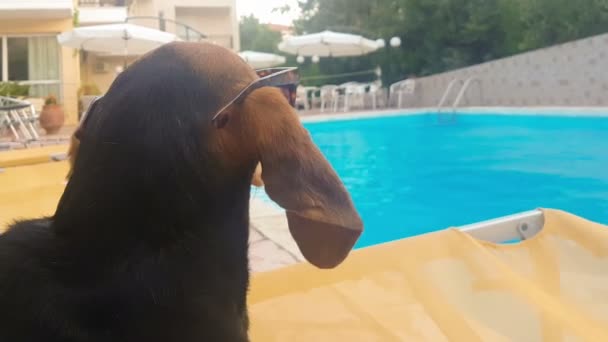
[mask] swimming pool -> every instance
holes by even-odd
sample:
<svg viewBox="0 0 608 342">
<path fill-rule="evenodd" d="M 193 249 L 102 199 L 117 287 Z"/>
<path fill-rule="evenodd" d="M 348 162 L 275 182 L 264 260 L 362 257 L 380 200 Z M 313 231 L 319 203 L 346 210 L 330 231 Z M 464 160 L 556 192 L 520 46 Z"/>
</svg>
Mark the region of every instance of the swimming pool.
<svg viewBox="0 0 608 342">
<path fill-rule="evenodd" d="M 423 114 L 305 123 L 313 138 L 345 183 L 364 221 L 366 229 L 356 247 L 363 247 L 454 226 L 462 225 L 541 207 L 563 209 L 592 220 L 608 223 L 608 118 L 596 117 L 582 117 L 507 115 L 458 115 L 453 124 L 439 124 L 435 114 Z"/>
</svg>

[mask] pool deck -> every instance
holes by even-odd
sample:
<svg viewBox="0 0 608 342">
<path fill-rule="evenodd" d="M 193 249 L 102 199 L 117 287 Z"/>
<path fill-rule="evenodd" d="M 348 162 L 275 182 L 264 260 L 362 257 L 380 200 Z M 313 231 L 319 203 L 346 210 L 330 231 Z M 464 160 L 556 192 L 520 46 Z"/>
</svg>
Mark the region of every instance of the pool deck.
<svg viewBox="0 0 608 342">
<path fill-rule="evenodd" d="M 250 266 L 252 272 L 266 272 L 305 261 L 296 244 L 289 232 L 285 212 L 276 206 L 257 197 L 256 193 L 264 190 L 258 189 L 253 191 L 250 203 Z M 581 116 L 608 116 L 608 108 L 604 107 L 581 108 L 565 107 L 508 108 L 504 107 L 480 107 L 478 108 L 458 108 L 458 114 L 480 114 L 484 113 L 499 114 L 522 114 Z M 415 115 L 436 112 L 435 108 L 394 109 L 385 110 L 329 113 L 311 112 L 300 112 L 302 122 L 318 122 L 340 120 L 362 119 L 366 118 L 409 115 Z M 44 136 L 40 145 L 52 144 L 59 137 L 64 139 L 72 133 L 75 127 L 64 127 L 57 136 Z M 1 137 L 0 143 L 4 141 Z"/>
<path fill-rule="evenodd" d="M 287 221 L 284 211 L 276 208 L 260 199 L 252 198 L 250 202 L 250 265 L 252 272 L 263 272 L 273 270 L 304 261 L 305 260 L 289 232 Z"/>
</svg>

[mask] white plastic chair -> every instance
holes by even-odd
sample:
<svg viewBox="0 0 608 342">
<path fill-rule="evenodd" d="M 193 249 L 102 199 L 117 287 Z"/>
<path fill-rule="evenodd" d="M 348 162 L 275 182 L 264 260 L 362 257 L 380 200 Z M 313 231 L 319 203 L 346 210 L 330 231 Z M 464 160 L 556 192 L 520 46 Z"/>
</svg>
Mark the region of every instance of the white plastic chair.
<svg viewBox="0 0 608 342">
<path fill-rule="evenodd" d="M 343 85 L 345 90 L 344 95 L 344 104 L 343 111 L 345 112 L 353 108 L 360 108 L 364 107 L 364 102 L 366 91 L 367 85 L 365 84 L 354 82 L 350 82 Z"/>
<path fill-rule="evenodd" d="M 6 130 L 10 130 L 16 141 L 20 141 L 29 142 L 38 140 L 39 136 L 36 127 L 38 120 L 38 116 L 33 105 L 29 102 L 6 97 L 0 97 L 0 127 Z"/>
<path fill-rule="evenodd" d="M 318 87 L 312 86 L 309 86 L 305 87 L 306 92 L 310 109 L 314 109 L 316 106 L 320 106 L 320 97 L 319 93 L 320 89 Z"/>
<path fill-rule="evenodd" d="M 337 85 L 325 85 L 320 88 L 320 111 L 323 112 L 328 104 L 330 108 L 333 107 L 335 112 L 335 106 L 337 103 Z"/>
<path fill-rule="evenodd" d="M 379 100 L 384 104 L 385 102 L 384 91 L 382 87 L 380 82 L 373 82 L 368 85 L 367 91 L 367 95 L 371 101 L 371 108 L 375 110 L 376 109 L 378 108 L 378 104 Z"/>
<path fill-rule="evenodd" d="M 310 108 L 308 100 L 308 92 L 306 88 L 302 86 L 298 86 L 296 93 L 296 108 L 299 108 L 299 104 L 303 106 L 305 110 L 309 110 Z"/>
<path fill-rule="evenodd" d="M 408 79 L 392 84 L 389 89 L 390 94 L 389 95 L 391 104 L 394 104 L 396 101 L 397 108 L 401 108 L 403 104 L 403 100 L 405 96 L 413 96 L 415 92 L 416 88 L 416 81 L 413 79 Z"/>
</svg>

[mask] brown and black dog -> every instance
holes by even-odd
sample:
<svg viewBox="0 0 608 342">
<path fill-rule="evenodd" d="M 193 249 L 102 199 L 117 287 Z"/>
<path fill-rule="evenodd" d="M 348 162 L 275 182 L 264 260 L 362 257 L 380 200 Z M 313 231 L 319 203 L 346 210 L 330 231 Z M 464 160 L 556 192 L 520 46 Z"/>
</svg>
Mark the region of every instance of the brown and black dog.
<svg viewBox="0 0 608 342">
<path fill-rule="evenodd" d="M 320 268 L 336 267 L 346 257 L 363 229 L 361 221 L 344 186 L 301 125 L 295 112 L 278 89 L 264 88 L 254 91 L 244 102 L 229 109 L 227 124 L 219 129 L 210 122 L 215 112 L 258 76 L 235 53 L 212 44 L 174 43 L 160 48 L 143 57 L 118 76 L 108 92 L 89 113 L 90 117 L 71 148 L 72 168 L 66 188 L 53 217 L 17 222 L 0 237 L 0 341 L 198 341 L 247 341 L 248 321 L 246 303 L 249 276 L 248 259 L 249 206 L 250 186 L 256 166 L 261 163 L 262 179 L 269 196 L 286 209 L 290 230 L 306 259 Z"/>
</svg>

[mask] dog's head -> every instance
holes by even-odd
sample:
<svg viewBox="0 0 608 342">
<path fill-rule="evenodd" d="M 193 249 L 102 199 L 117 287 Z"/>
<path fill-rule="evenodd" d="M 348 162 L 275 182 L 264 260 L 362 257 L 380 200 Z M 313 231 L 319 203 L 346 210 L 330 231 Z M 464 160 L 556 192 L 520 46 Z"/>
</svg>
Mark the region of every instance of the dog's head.
<svg viewBox="0 0 608 342">
<path fill-rule="evenodd" d="M 223 189 L 218 183 L 246 182 L 265 186 L 268 195 L 286 210 L 290 230 L 304 256 L 313 264 L 322 268 L 334 267 L 343 261 L 362 232 L 362 222 L 345 188 L 335 172 L 312 141 L 307 131 L 301 124 L 295 111 L 279 89 L 271 87 L 263 87 L 252 92 L 240 101 L 229 106 L 222 111 L 218 122 L 212 120 L 222 108 L 238 95 L 243 89 L 258 79 L 256 73 L 235 53 L 213 44 L 191 43 L 173 43 L 164 46 L 143 57 L 119 75 L 109 91 L 88 113 L 84 125 L 73 138 L 69 156 L 75 172 L 78 172 L 78 151 L 81 144 L 80 136 L 91 137 L 108 144 L 130 144 L 138 147 L 137 151 L 159 159 L 165 154 L 177 164 L 198 169 L 197 173 L 216 189 Z"/>
</svg>

